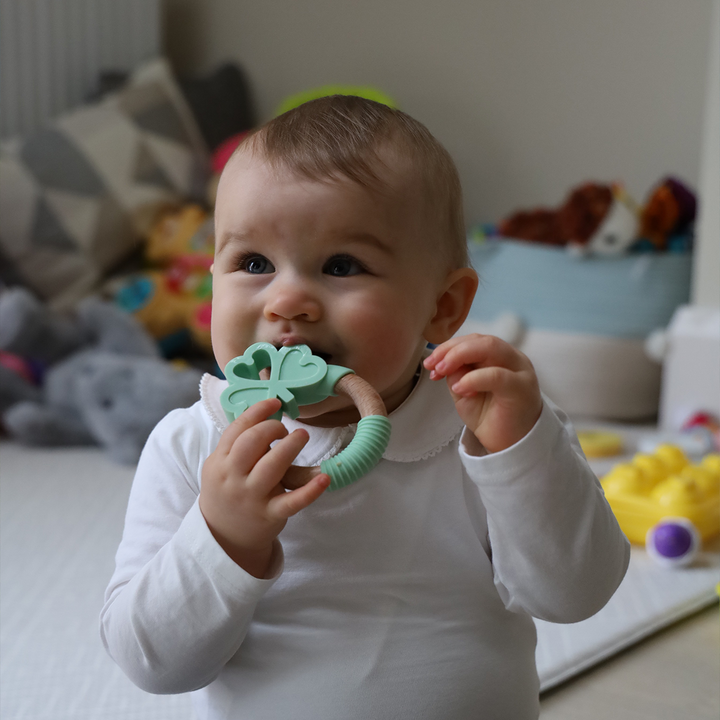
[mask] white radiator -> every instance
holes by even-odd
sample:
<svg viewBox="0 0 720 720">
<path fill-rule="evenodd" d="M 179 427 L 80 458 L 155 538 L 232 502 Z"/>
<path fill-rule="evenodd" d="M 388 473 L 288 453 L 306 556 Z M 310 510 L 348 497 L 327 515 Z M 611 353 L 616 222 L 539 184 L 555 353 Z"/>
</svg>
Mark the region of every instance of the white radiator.
<svg viewBox="0 0 720 720">
<path fill-rule="evenodd" d="M 143 60 L 159 55 L 161 50 L 160 10 L 161 0 L 0 0 L 0 138 L 30 133 L 48 119 L 67 109 L 80 104 L 95 90 L 100 72 L 108 70 L 130 70 Z"/>
</svg>

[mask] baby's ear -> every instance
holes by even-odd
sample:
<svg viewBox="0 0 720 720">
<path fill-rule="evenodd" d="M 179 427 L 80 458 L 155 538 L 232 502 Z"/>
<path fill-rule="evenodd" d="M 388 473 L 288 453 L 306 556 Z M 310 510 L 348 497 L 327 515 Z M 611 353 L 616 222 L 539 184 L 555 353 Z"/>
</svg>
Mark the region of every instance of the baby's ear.
<svg viewBox="0 0 720 720">
<path fill-rule="evenodd" d="M 424 333 L 424 338 L 429 342 L 437 345 L 446 341 L 454 335 L 464 322 L 471 307 L 478 285 L 479 280 L 476 272 L 471 268 L 460 268 L 450 272 L 446 278 L 437 299 L 435 314 L 426 327 Z"/>
</svg>

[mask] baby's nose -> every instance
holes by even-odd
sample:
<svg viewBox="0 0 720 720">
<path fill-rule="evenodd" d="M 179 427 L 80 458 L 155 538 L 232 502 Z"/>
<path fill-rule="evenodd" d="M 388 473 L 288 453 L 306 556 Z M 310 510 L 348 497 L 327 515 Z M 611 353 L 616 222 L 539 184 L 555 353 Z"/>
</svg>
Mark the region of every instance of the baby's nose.
<svg viewBox="0 0 720 720">
<path fill-rule="evenodd" d="M 280 279 L 268 289 L 269 294 L 265 306 L 265 318 L 272 320 L 282 319 L 289 320 L 300 319 L 309 322 L 314 322 L 320 319 L 322 312 L 322 306 L 320 300 L 311 283 L 300 278 L 295 277 L 286 279 Z"/>
</svg>

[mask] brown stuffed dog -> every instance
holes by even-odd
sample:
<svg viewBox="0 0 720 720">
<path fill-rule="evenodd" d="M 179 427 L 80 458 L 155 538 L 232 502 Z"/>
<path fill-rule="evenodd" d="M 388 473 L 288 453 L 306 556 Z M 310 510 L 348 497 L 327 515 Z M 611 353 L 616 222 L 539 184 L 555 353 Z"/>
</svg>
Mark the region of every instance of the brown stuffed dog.
<svg viewBox="0 0 720 720">
<path fill-rule="evenodd" d="M 570 243 L 582 245 L 586 244 L 598 229 L 610 210 L 614 200 L 612 186 L 593 183 L 586 183 L 572 190 L 564 202 L 558 209 L 540 208 L 529 211 L 519 211 L 504 219 L 498 226 L 499 234 L 506 237 L 538 242 L 553 245 L 566 245 Z"/>
</svg>

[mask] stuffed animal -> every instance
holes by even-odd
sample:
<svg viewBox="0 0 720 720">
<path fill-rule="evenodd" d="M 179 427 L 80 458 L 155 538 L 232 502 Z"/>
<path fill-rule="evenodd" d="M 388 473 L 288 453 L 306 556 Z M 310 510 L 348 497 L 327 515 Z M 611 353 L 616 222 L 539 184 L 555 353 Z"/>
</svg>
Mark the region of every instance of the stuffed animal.
<svg viewBox="0 0 720 720">
<path fill-rule="evenodd" d="M 650 243 L 652 248 L 659 250 L 663 250 L 667 248 L 671 237 L 687 233 L 696 218 L 697 201 L 695 195 L 686 185 L 676 178 L 666 177 L 653 188 L 640 215 L 640 239 Z"/>
<path fill-rule="evenodd" d="M 209 270 L 213 261 L 214 241 L 213 219 L 199 205 L 191 204 L 169 211 L 160 217 L 149 234 L 144 255 L 154 268 L 111 280 L 105 288 L 120 307 L 133 315 L 157 341 L 165 356 L 171 356 L 191 343 L 207 352 L 211 350 L 210 337 L 211 277 Z"/>
<path fill-rule="evenodd" d="M 38 397 L 23 396 L 28 383 L 20 374 L 0 373 L 0 406 L 7 405 L 2 415 L 3 425 L 13 438 L 30 445 L 77 445 L 98 444 L 120 463 L 135 463 L 152 428 L 169 410 L 190 405 L 197 400 L 201 373 L 194 369 L 179 369 L 160 358 L 157 345 L 137 321 L 110 302 L 89 298 L 79 303 L 74 318 L 56 315 L 23 288 L 13 288 L 0 295 L 0 350 L 45 366 Z"/>
<path fill-rule="evenodd" d="M 506 237 L 560 246 L 567 246 L 575 252 L 583 254 L 617 254 L 625 251 L 635 241 L 637 230 L 637 210 L 621 184 L 610 184 L 584 183 L 571 191 L 561 206 L 555 209 L 541 208 L 513 213 L 502 221 L 498 227 L 499 234 Z"/>
</svg>

